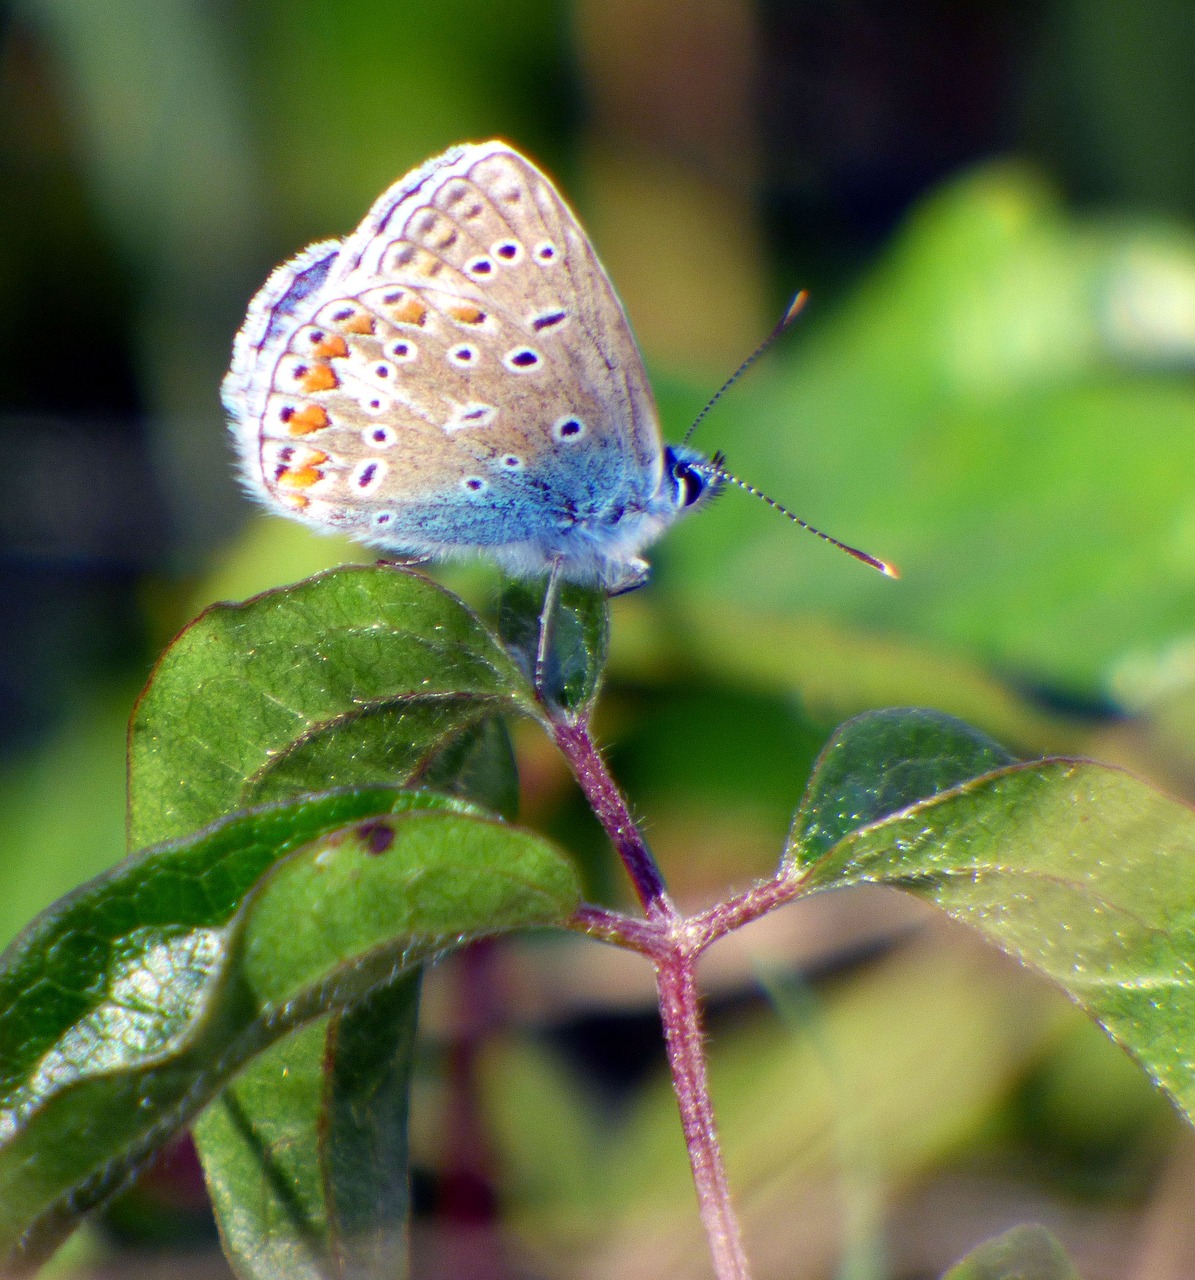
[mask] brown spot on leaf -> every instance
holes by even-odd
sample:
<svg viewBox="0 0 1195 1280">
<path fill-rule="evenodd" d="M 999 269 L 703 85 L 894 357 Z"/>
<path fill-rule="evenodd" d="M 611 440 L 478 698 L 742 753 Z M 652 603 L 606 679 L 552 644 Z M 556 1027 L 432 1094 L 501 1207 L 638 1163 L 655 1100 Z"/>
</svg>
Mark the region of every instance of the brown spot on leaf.
<svg viewBox="0 0 1195 1280">
<path fill-rule="evenodd" d="M 393 844 L 395 837 L 395 831 L 392 825 L 380 820 L 374 820 L 360 825 L 357 829 L 357 834 L 367 853 L 373 856 L 379 856 L 388 851 Z"/>
</svg>

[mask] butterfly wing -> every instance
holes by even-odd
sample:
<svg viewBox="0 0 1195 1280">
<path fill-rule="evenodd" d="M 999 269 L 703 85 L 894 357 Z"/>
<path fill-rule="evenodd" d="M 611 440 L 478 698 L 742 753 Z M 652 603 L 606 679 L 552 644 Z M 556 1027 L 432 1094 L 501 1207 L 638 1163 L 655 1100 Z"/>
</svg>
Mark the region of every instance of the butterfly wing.
<svg viewBox="0 0 1195 1280">
<path fill-rule="evenodd" d="M 316 245 L 271 277 L 252 307 L 224 387 L 247 481 L 259 497 L 321 527 L 337 527 L 395 549 L 436 554 L 455 548 L 527 544 L 541 560 L 579 526 L 601 531 L 605 517 L 647 503 L 659 488 L 663 463 L 657 416 L 643 366 L 620 302 L 575 216 L 546 177 L 503 143 L 454 148 L 387 190 L 347 240 Z"/>
</svg>

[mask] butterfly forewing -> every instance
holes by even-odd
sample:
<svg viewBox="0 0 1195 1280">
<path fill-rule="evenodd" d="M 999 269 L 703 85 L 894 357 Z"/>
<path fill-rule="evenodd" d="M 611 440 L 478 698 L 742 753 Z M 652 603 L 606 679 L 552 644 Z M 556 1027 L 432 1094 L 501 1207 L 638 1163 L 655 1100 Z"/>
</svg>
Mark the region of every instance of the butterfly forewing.
<svg viewBox="0 0 1195 1280">
<path fill-rule="evenodd" d="M 297 261 L 316 282 L 313 288 L 262 290 L 257 337 L 226 383 L 226 398 L 237 419 L 250 483 L 296 515 L 401 548 L 422 549 L 431 543 L 495 544 L 529 539 L 592 504 L 646 499 L 659 482 L 661 444 L 648 381 L 621 307 L 584 233 L 554 188 L 533 166 L 499 143 L 452 151 L 386 192 L 330 262 L 332 245 Z M 250 392 L 268 386 L 263 403 Z"/>
</svg>

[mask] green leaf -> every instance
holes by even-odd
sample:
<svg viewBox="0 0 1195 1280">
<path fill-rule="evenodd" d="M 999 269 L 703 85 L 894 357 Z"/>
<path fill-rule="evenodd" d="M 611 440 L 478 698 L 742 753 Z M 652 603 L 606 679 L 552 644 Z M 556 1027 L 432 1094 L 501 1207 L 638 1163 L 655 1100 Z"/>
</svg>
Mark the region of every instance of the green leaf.
<svg viewBox="0 0 1195 1280">
<path fill-rule="evenodd" d="M 407 1111 L 419 990 L 419 973 L 405 974 L 330 1019 L 302 1029 L 271 1048 L 242 1072 L 201 1116 L 195 1128 L 227 1255 L 241 1277 L 323 1279 L 329 1275 L 402 1277 L 406 1274 L 406 1228 L 408 1205 Z"/>
<path fill-rule="evenodd" d="M 266 593 L 240 605 L 214 605 L 181 634 L 162 659 L 132 716 L 129 751 L 130 843 L 138 845 L 183 835 L 241 806 L 337 785 L 407 781 L 455 734 L 500 711 L 532 710 L 532 696 L 511 657 L 461 601 L 423 577 L 392 567 L 351 567 L 330 571 L 298 585 Z"/>
<path fill-rule="evenodd" d="M 302 1029 L 249 1064 L 201 1117 L 194 1130 L 226 1251 L 242 1277 L 296 1276 L 303 1273 L 401 1276 L 406 1265 L 406 1107 L 417 1007 L 417 974 L 374 992 L 318 1027 Z M 487 719 L 449 740 L 420 770 L 419 784 L 464 796 L 513 819 L 518 805 L 517 775 L 509 737 L 501 720 Z"/>
<path fill-rule="evenodd" d="M 195 822 L 208 808 L 277 799 L 338 784 L 403 783 L 474 798 L 512 818 L 517 808 L 517 780 L 509 738 L 495 710 L 518 708 L 523 694 L 516 666 L 475 617 L 449 594 L 418 576 L 387 569 L 348 569 L 230 608 L 222 605 L 204 615 L 165 656 L 135 718 L 131 743 L 133 811 L 151 822 L 181 820 L 141 789 L 164 784 L 174 770 L 187 784 L 186 821 Z M 393 1222 L 348 1239 L 323 1201 L 335 1188 L 322 1142 L 329 1116 L 354 1101 L 341 1093 L 342 1060 L 337 1038 L 304 1032 L 244 1069 L 234 1090 L 216 1105 L 197 1133 L 225 1238 L 246 1274 L 296 1270 L 303 1255 L 316 1270 L 359 1249 L 394 1252 L 403 1237 L 389 1235 Z M 219 752 L 194 751 L 196 734 L 176 708 L 179 691 L 191 685 L 204 692 L 205 713 L 232 728 Z M 367 1001 L 353 1013 L 354 1038 L 386 1040 L 397 1030 L 386 1011 Z M 288 1172 L 279 1179 L 267 1159 L 283 1150 Z M 284 1063 L 286 1088 L 278 1090 L 276 1057 Z M 297 968 L 308 958 L 302 941 L 294 958 Z M 280 707 L 303 713 L 278 718 Z M 252 1216 L 239 1205 L 258 1206 Z M 314 1177 L 310 1196 L 301 1190 Z"/>
<path fill-rule="evenodd" d="M 455 737 L 448 739 L 439 750 L 425 761 L 418 774 L 410 780 L 410 784 L 471 800 L 492 812 L 513 821 L 517 817 L 519 805 L 519 786 L 516 757 L 506 726 L 499 718 L 489 718 L 469 727 Z"/>
<path fill-rule="evenodd" d="M 563 581 L 552 614 L 544 681 L 547 702 L 577 718 L 584 717 L 596 697 L 605 668 L 609 641 L 608 601 L 604 592 Z M 498 623 L 501 635 L 517 659 L 527 681 L 533 680 L 547 580 L 507 583 L 499 602 Z"/>
<path fill-rule="evenodd" d="M 322 1121 L 323 1048 L 328 1029 L 327 1018 L 297 1030 L 267 1049 L 233 1079 L 193 1125 L 225 1256 L 240 1280 L 285 1277 L 289 1280 L 330 1280 L 329 1227 L 319 1161 L 310 1158 L 311 1142 Z"/>
<path fill-rule="evenodd" d="M 79 1214 L 105 1197 L 145 1156 L 197 1113 L 251 1057 L 291 1031 L 328 1012 L 344 1009 L 405 969 L 474 937 L 559 922 L 573 912 L 580 892 L 568 859 L 539 837 L 480 815 L 463 801 L 376 787 L 329 794 L 234 815 L 188 838 L 137 854 L 45 913 L 4 955 L 0 975 L 0 1252 L 12 1251 L 28 1229 L 27 1252 L 35 1256 L 62 1236 Z"/>
<path fill-rule="evenodd" d="M 978 775 L 1013 762 L 1013 757 L 985 734 L 956 719 L 937 711 L 905 708 L 866 713 L 839 727 L 819 756 L 792 827 L 790 852 L 800 864 L 816 858 L 852 831 Z"/>
<path fill-rule="evenodd" d="M 1081 1280 L 1056 1238 L 1042 1226 L 1022 1224 L 981 1245 L 946 1273 L 942 1280 Z"/>
<path fill-rule="evenodd" d="M 1195 1067 L 1189 1049 L 1195 1025 L 1195 812 L 1129 775 L 1091 762 L 1055 759 L 991 769 L 992 745 L 949 720 L 934 734 L 931 720 L 907 737 L 918 756 L 881 761 L 876 746 L 887 736 L 883 717 L 862 717 L 843 728 L 813 780 L 785 858 L 808 891 L 865 882 L 896 885 L 933 902 L 1026 964 L 1051 977 L 1137 1059 L 1190 1117 L 1195 1117 Z M 854 756 L 859 772 L 843 767 Z M 897 780 L 889 789 L 882 775 Z"/>
<path fill-rule="evenodd" d="M 400 1277 L 406 1260 L 406 1228 L 409 1206 L 408 1114 L 419 997 L 418 973 L 375 992 L 333 1019 L 328 1035 L 327 1058 L 331 1065 L 327 1087 L 326 1124 L 321 1134 L 326 1183 L 340 1269 L 350 1275 Z"/>
</svg>

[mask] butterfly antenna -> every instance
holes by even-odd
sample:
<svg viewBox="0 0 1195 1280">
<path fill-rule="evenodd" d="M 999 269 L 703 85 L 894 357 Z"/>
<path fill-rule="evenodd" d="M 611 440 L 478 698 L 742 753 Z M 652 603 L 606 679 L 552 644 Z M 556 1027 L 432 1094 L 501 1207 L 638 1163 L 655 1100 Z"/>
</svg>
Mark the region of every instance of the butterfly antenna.
<svg viewBox="0 0 1195 1280">
<path fill-rule="evenodd" d="M 898 579 L 902 576 L 895 565 L 872 556 L 833 537 L 812 525 L 753 485 L 723 468 L 721 455 L 715 454 L 709 465 L 700 468 L 702 473 L 721 481 L 732 484 L 762 501 L 806 531 L 893 579 Z"/>
<path fill-rule="evenodd" d="M 726 380 L 699 413 L 683 437 L 682 444 L 687 444 L 697 428 L 720 399 L 765 352 L 788 327 L 803 309 L 808 299 L 808 291 L 804 289 L 797 293 L 783 317 L 768 335 Z"/>
</svg>

